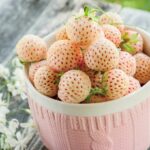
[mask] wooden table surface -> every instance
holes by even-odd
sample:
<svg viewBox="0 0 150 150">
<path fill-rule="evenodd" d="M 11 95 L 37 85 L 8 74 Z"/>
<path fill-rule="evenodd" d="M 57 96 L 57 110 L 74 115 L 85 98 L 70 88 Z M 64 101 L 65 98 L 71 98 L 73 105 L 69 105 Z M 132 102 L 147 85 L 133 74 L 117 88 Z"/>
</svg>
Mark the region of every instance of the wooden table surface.
<svg viewBox="0 0 150 150">
<path fill-rule="evenodd" d="M 74 12 L 78 10 L 83 5 L 84 1 L 81 2 L 78 0 L 26 0 L 1 0 L 0 3 L 0 59 L 0 63 L 7 64 L 9 60 L 11 60 L 15 55 L 15 47 L 16 43 L 24 34 L 31 33 L 36 34 L 42 37 L 46 35 L 51 32 L 64 23 L 69 16 Z M 119 5 L 108 4 L 94 1 L 86 0 L 86 2 L 91 3 L 96 3 L 105 10 L 110 10 L 118 12 L 123 18 L 127 25 L 135 25 L 144 29 L 150 33 L 150 13 L 145 11 L 129 8 L 123 8 Z M 29 144 L 27 150 L 40 150 L 45 149 L 40 140 L 38 134 L 35 134 L 32 141 Z"/>
</svg>

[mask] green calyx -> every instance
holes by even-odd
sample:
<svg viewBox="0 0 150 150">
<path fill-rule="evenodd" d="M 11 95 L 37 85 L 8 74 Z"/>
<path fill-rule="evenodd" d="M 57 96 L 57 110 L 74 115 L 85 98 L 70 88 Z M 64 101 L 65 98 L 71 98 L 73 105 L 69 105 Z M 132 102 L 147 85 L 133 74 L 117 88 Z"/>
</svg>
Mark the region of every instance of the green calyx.
<svg viewBox="0 0 150 150">
<path fill-rule="evenodd" d="M 91 7 L 87 5 L 85 5 L 84 8 L 84 14 L 76 18 L 77 19 L 82 17 L 83 16 L 87 17 L 91 20 L 97 22 L 98 22 L 99 16 L 97 16 L 97 13 L 100 12 L 104 13 L 104 11 L 100 8 L 95 8 L 97 7 L 93 8 L 95 7 Z"/>
<path fill-rule="evenodd" d="M 108 89 L 107 81 L 108 79 L 108 72 L 105 72 L 102 77 L 102 81 L 101 82 L 103 89 L 105 89 L 106 92 Z"/>
<path fill-rule="evenodd" d="M 93 20 L 93 21 L 98 22 L 98 16 L 96 16 L 96 14 L 98 10 L 98 9 L 87 6 L 84 6 L 84 16 L 88 17 Z"/>
<path fill-rule="evenodd" d="M 132 53 L 133 53 L 135 49 L 132 47 L 130 43 L 125 43 L 122 45 L 123 49 L 125 49 L 127 52 Z"/>
<path fill-rule="evenodd" d="M 61 72 L 57 74 L 57 78 L 54 83 L 57 84 L 59 84 L 61 76 L 65 73 L 63 72 Z"/>
<path fill-rule="evenodd" d="M 81 47 L 80 46 L 80 50 L 83 52 L 85 49 Z"/>
<path fill-rule="evenodd" d="M 25 65 L 29 63 L 27 62 L 25 62 L 21 60 L 19 60 L 22 65 Z"/>
<path fill-rule="evenodd" d="M 103 89 L 96 87 L 95 88 L 91 88 L 90 94 L 93 95 L 103 95 L 103 97 L 106 93 L 106 90 L 102 88 Z"/>
<path fill-rule="evenodd" d="M 86 103 L 90 102 L 90 100 L 93 95 L 98 95 L 105 96 L 107 92 L 107 89 L 106 88 L 102 88 L 94 87 L 96 88 L 91 88 L 90 94 L 88 95 L 85 101 L 86 102 L 88 102 Z"/>
<path fill-rule="evenodd" d="M 137 33 L 133 34 L 132 34 L 130 37 L 128 33 L 125 33 L 122 37 L 122 41 L 121 45 L 123 49 L 124 49 L 128 52 L 130 53 L 134 53 L 135 49 L 133 46 L 133 44 L 135 44 L 139 41 L 138 38 L 138 34 Z"/>
<path fill-rule="evenodd" d="M 102 77 L 102 83 L 106 83 L 108 79 L 108 74 L 109 73 L 105 72 Z"/>
</svg>

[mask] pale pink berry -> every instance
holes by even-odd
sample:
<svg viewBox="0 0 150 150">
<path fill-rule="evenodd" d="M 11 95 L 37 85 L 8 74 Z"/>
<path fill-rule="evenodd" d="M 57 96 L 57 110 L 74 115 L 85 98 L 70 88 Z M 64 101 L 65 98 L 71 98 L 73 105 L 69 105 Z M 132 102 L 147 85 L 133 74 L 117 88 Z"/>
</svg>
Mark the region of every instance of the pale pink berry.
<svg viewBox="0 0 150 150">
<path fill-rule="evenodd" d="M 100 87 L 101 83 L 100 84 L 99 79 L 101 79 L 101 72 L 98 72 L 91 69 L 87 67 L 85 63 L 81 63 L 83 64 L 79 66 L 79 69 L 84 72 L 88 75 L 91 81 L 92 87 L 97 87 L 95 86 Z"/>
<path fill-rule="evenodd" d="M 120 51 L 120 55 L 118 68 L 124 71 L 127 75 L 132 76 L 135 74 L 136 70 L 136 61 L 134 57 L 130 54 L 127 52 Z"/>
<path fill-rule="evenodd" d="M 40 67 L 36 72 L 34 76 L 34 84 L 37 90 L 43 94 L 51 97 L 55 96 L 57 94 L 58 86 L 56 83 L 57 79 L 57 74 L 51 69 L 47 66 L 42 66 L 44 67 Z"/>
<path fill-rule="evenodd" d="M 64 26 L 59 29 L 58 30 L 56 34 L 56 40 L 63 40 L 68 39 L 68 37 L 66 31 L 66 27 Z"/>
<path fill-rule="evenodd" d="M 46 58 L 47 48 L 47 46 L 43 39 L 37 36 L 33 35 L 27 35 L 23 37 L 22 38 L 19 42 L 18 42 L 16 46 L 17 52 L 17 54 L 20 60 L 24 62 L 34 62 L 42 60 Z"/>
<path fill-rule="evenodd" d="M 150 80 L 150 57 L 143 53 L 139 53 L 134 56 L 136 60 L 136 72 L 134 76 L 141 84 L 144 84 Z"/>
<path fill-rule="evenodd" d="M 124 31 L 124 26 L 122 18 L 116 13 L 112 12 L 107 12 L 103 14 L 102 14 L 99 19 L 99 23 L 100 25 L 109 24 L 115 26 L 119 29 L 121 33 Z"/>
<path fill-rule="evenodd" d="M 48 66 L 48 64 L 46 60 L 43 60 L 38 62 L 32 63 L 31 64 L 29 68 L 29 78 L 31 82 L 33 82 L 35 73 L 40 67 L 44 66 Z"/>
<path fill-rule="evenodd" d="M 61 77 L 59 84 L 58 97 L 63 101 L 69 103 L 79 103 L 85 100 L 89 94 L 90 92 L 91 86 L 91 82 L 89 77 L 83 71 L 77 70 L 71 70 L 67 72 Z"/>
<path fill-rule="evenodd" d="M 108 99 L 112 100 L 117 99 L 122 97 L 127 93 L 129 86 L 129 79 L 127 75 L 122 70 L 118 69 L 113 69 L 107 72 L 105 72 L 104 76 L 103 74 L 103 78 L 102 82 L 103 80 L 102 86 L 103 84 L 103 88 L 106 88 L 106 97 L 108 97 Z"/>
<path fill-rule="evenodd" d="M 101 34 L 101 32 L 103 32 L 101 28 L 98 24 L 88 17 L 84 16 L 80 17 L 77 18 L 73 17 L 70 19 L 69 19 L 66 25 L 66 31 L 69 39 L 75 43 L 77 43 L 82 46 L 85 47 L 87 47 L 100 38 Z"/>
<path fill-rule="evenodd" d="M 109 40 L 113 42 L 118 48 L 122 40 L 121 38 L 121 34 L 119 30 L 114 26 L 107 24 L 105 25 L 103 25 L 102 28 L 104 32 L 105 37 Z"/>
<path fill-rule="evenodd" d="M 48 51 L 48 53 L 47 60 L 50 67 L 54 70 L 58 72 L 61 72 L 68 71 L 68 70 L 76 68 L 82 61 L 83 59 L 82 52 L 79 46 L 73 43 L 69 40 L 59 40 L 52 44 Z"/>
<path fill-rule="evenodd" d="M 134 78 L 131 76 L 129 76 L 129 84 L 128 91 L 126 95 L 127 95 L 134 92 L 134 91 L 138 90 L 141 86 L 138 80 Z"/>
<path fill-rule="evenodd" d="M 84 55 L 84 60 L 86 65 L 91 69 L 97 71 L 107 71 L 118 67 L 119 59 L 119 52 L 115 45 L 110 41 L 106 39 L 102 39 L 100 40 L 89 47 L 86 51 Z"/>
</svg>

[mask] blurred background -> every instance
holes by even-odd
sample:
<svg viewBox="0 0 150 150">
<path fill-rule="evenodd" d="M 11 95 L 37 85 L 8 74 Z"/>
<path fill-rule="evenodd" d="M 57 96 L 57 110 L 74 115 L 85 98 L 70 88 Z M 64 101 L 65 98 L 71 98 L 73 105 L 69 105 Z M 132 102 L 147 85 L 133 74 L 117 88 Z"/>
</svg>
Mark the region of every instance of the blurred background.
<svg viewBox="0 0 150 150">
<path fill-rule="evenodd" d="M 150 0 L 104 0 L 107 2 L 117 3 L 121 5 L 123 7 L 131 7 L 145 10 L 150 11 Z"/>
</svg>

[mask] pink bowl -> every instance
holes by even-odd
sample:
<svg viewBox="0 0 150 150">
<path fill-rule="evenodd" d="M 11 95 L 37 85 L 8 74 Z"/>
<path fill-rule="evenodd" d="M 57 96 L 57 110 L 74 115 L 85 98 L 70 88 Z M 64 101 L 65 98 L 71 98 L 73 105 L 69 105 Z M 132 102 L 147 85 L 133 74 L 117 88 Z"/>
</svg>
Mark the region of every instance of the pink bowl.
<svg viewBox="0 0 150 150">
<path fill-rule="evenodd" d="M 25 67 L 26 76 L 25 78 L 29 105 L 35 122 L 37 126 L 42 140 L 46 147 L 50 150 L 145 150 L 149 147 L 150 143 L 150 91 L 150 82 L 149 82 L 137 91 L 129 95 L 116 100 L 103 103 L 95 104 L 70 104 L 61 102 L 45 96 L 41 94 L 33 87 L 28 78 L 27 71 L 28 73 L 28 66 Z M 135 27 L 132 29 L 137 30 L 142 34 L 144 39 L 144 49 L 147 54 L 150 55 L 150 35 L 146 32 L 141 29 Z M 47 36 L 45 39 L 49 47 L 54 40 L 55 42 L 55 33 L 54 33 Z"/>
</svg>

